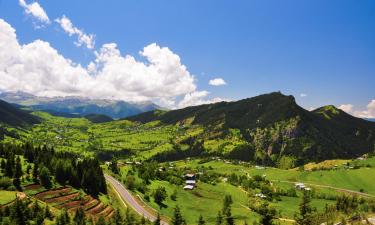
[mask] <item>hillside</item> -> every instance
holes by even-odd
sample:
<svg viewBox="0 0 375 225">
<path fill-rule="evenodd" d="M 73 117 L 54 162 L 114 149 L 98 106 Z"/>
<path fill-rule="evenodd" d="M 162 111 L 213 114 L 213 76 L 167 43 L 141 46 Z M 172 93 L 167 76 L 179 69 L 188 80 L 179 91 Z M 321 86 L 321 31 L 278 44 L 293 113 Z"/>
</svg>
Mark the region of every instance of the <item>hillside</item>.
<svg viewBox="0 0 375 225">
<path fill-rule="evenodd" d="M 43 111 L 51 113 L 58 116 L 69 117 L 85 116 L 91 114 L 101 114 L 106 115 L 112 118 L 121 118 L 160 108 L 159 106 L 150 102 L 129 102 L 113 100 L 97 99 L 93 99 L 78 97 L 55 97 L 51 98 L 47 97 L 40 97 L 22 92 L 5 92 L 0 94 L 0 99 L 4 100 L 11 103 L 15 103 L 24 106 L 26 106 L 30 109 L 36 111 Z"/>
<path fill-rule="evenodd" d="M 30 114 L 30 112 L 23 110 L 19 109 L 16 107 L 4 101 L 0 101 L 0 123 L 6 124 L 12 126 L 25 126 L 37 123 L 41 121 L 36 117 Z"/>
<path fill-rule="evenodd" d="M 355 157 L 374 150 L 375 138 L 375 124 L 352 116 L 332 106 L 326 106 L 310 112 L 297 105 L 294 98 L 277 92 L 263 95 L 234 102 L 222 102 L 213 104 L 190 107 L 171 111 L 153 111 L 126 118 L 131 121 L 145 123 L 159 120 L 164 124 L 191 125 L 203 126 L 205 131 L 194 138 L 204 141 L 204 147 L 211 147 L 207 144 L 219 140 L 224 141 L 217 144 L 218 151 L 240 159 L 257 159 L 263 162 L 277 161 L 283 156 L 288 156 L 300 163 L 311 160 L 316 161 L 333 158 L 346 158 Z M 239 145 L 229 148 L 225 146 L 233 144 L 233 139 L 242 140 Z M 234 134 L 233 130 L 238 130 L 239 134 Z"/>
<path fill-rule="evenodd" d="M 93 123 L 99 123 L 110 122 L 114 120 L 110 117 L 105 115 L 99 114 L 89 114 L 84 117 Z"/>
</svg>

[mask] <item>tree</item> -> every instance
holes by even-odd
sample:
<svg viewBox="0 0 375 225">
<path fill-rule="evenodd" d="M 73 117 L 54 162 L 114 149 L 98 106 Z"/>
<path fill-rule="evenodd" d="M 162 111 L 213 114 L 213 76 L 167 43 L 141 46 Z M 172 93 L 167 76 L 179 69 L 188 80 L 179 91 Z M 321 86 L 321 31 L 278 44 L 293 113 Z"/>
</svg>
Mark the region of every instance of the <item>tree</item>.
<svg viewBox="0 0 375 225">
<path fill-rule="evenodd" d="M 273 218 L 274 218 L 276 214 L 276 210 L 274 208 L 270 208 L 268 203 L 266 202 L 264 202 L 260 207 L 258 210 L 258 212 L 261 216 L 261 224 L 264 225 L 272 225 L 273 223 Z"/>
<path fill-rule="evenodd" d="M 66 210 L 64 209 L 61 213 L 56 219 L 56 225 L 66 225 L 70 224 L 70 218 Z"/>
<path fill-rule="evenodd" d="M 110 224 L 117 225 L 122 225 L 123 218 L 122 217 L 119 211 L 120 210 L 116 210 L 113 218 L 112 219 L 112 223 Z"/>
<path fill-rule="evenodd" d="M 106 225 L 106 223 L 105 219 L 101 216 L 100 216 L 96 224 L 97 225 Z"/>
<path fill-rule="evenodd" d="M 216 218 L 216 223 L 214 224 L 218 225 L 221 225 L 223 222 L 223 217 L 221 211 L 218 211 L 218 214 Z"/>
<path fill-rule="evenodd" d="M 134 176 L 130 175 L 129 174 L 126 178 L 125 182 L 125 186 L 130 190 L 134 190 L 136 185 L 135 183 L 135 179 Z"/>
<path fill-rule="evenodd" d="M 43 167 L 42 168 L 40 172 L 39 177 L 42 187 L 43 186 L 48 189 L 52 187 L 52 183 L 50 177 L 50 173 L 48 169 L 49 168 Z"/>
<path fill-rule="evenodd" d="M 198 225 L 205 225 L 205 222 L 202 216 L 203 215 L 200 215 L 198 221 Z"/>
<path fill-rule="evenodd" d="M 234 223 L 234 219 L 231 213 L 231 205 L 233 202 L 232 197 L 230 195 L 226 195 L 224 198 L 223 205 L 222 213 L 224 217 L 224 219 L 225 225 L 233 225 Z"/>
<path fill-rule="evenodd" d="M 160 207 L 161 208 L 163 204 L 162 202 L 166 199 L 167 195 L 167 193 L 164 187 L 159 186 L 154 192 L 153 196 L 154 198 L 155 203 L 157 203 Z"/>
<path fill-rule="evenodd" d="M 119 169 L 117 164 L 117 160 L 114 158 L 113 158 L 110 164 L 110 166 L 109 166 L 111 171 L 115 174 L 119 174 Z"/>
<path fill-rule="evenodd" d="M 177 205 L 174 209 L 174 211 L 172 221 L 172 225 L 181 225 L 185 224 L 185 220 L 184 220 L 180 211 L 179 205 L 178 207 Z"/>
<path fill-rule="evenodd" d="M 39 175 L 38 163 L 36 162 L 34 162 L 33 170 L 32 174 L 33 180 L 35 183 L 39 183 L 38 177 Z"/>
<path fill-rule="evenodd" d="M 22 175 L 23 174 L 22 169 L 21 161 L 19 156 L 17 156 L 16 161 L 14 173 L 14 178 L 13 183 L 15 187 L 20 188 L 20 178 Z"/>
<path fill-rule="evenodd" d="M 177 199 L 177 190 L 175 189 L 173 193 L 172 193 L 170 197 L 172 199 L 170 200 L 176 201 Z"/>
<path fill-rule="evenodd" d="M 85 225 L 85 216 L 84 212 L 82 208 L 80 208 L 76 210 L 75 215 L 73 221 L 74 221 L 74 225 Z"/>
<path fill-rule="evenodd" d="M 48 205 L 47 203 L 44 211 L 44 218 L 47 218 L 51 220 L 53 219 L 53 215 L 50 210 Z"/>
<path fill-rule="evenodd" d="M 160 215 L 158 212 L 156 220 L 153 222 L 153 225 L 160 225 L 161 224 L 161 220 Z"/>
<path fill-rule="evenodd" d="M 295 218 L 297 224 L 300 225 L 309 225 L 313 223 L 313 213 L 314 211 L 312 207 L 310 206 L 311 200 L 310 192 L 306 191 L 304 191 L 302 201 L 299 206 L 299 215 L 296 215 Z"/>
</svg>

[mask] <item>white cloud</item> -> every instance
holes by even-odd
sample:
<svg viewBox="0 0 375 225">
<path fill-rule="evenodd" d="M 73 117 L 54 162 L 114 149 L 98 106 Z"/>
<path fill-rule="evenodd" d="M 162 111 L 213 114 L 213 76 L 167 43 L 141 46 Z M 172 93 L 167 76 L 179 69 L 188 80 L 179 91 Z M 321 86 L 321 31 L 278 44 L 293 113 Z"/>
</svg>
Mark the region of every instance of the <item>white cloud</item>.
<svg viewBox="0 0 375 225">
<path fill-rule="evenodd" d="M 300 96 L 302 98 L 307 97 L 307 94 L 303 93 L 301 93 Z"/>
<path fill-rule="evenodd" d="M 213 79 L 209 81 L 209 85 L 215 86 L 219 86 L 226 85 L 226 81 L 225 83 L 224 79 L 220 78 L 216 78 L 214 79 Z"/>
<path fill-rule="evenodd" d="M 344 111 L 344 112 L 351 113 L 353 112 L 353 107 L 355 107 L 351 104 L 343 104 L 338 107 L 338 108 Z"/>
<path fill-rule="evenodd" d="M 205 91 L 194 91 L 196 92 L 189 93 L 184 96 L 183 100 L 179 102 L 178 107 L 179 108 L 183 108 L 189 106 L 193 106 L 205 104 L 209 104 L 223 101 L 227 101 L 227 100 L 219 98 L 214 98 L 210 100 L 205 100 L 205 99 L 209 94 L 209 92 Z"/>
<path fill-rule="evenodd" d="M 16 32 L 8 23 L 0 18 L 0 91 L 24 91 L 39 96 L 79 96 L 104 99 L 121 99 L 127 101 L 145 101 L 150 100 L 171 107 L 181 107 L 218 101 L 221 99 L 205 100 L 209 92 L 197 90 L 196 81 L 194 77 L 181 62 L 181 58 L 166 47 L 161 47 L 156 44 L 150 44 L 140 51 L 140 55 L 145 58 L 145 62 L 136 60 L 132 55 L 122 56 L 115 43 L 106 44 L 96 53 L 96 59 L 89 64 L 86 68 L 69 60 L 63 56 L 47 42 L 40 40 L 36 40 L 30 43 L 22 45 L 17 41 Z M 183 98 L 179 104 L 177 99 Z"/>
<path fill-rule="evenodd" d="M 78 46 L 82 46 L 83 44 L 89 49 L 93 49 L 95 44 L 94 37 L 94 35 L 92 34 L 87 34 L 85 33 L 80 29 L 74 26 L 70 19 L 64 15 L 60 18 L 55 19 L 55 22 L 59 23 L 62 29 L 70 36 L 77 35 L 77 42 L 74 43 Z"/>
<path fill-rule="evenodd" d="M 35 19 L 44 24 L 50 24 L 50 20 L 45 11 L 39 4 L 38 2 L 35 2 L 28 4 L 24 1 L 26 0 L 19 0 L 19 5 L 24 8 L 26 14 L 33 16 Z M 40 25 L 36 25 L 36 27 L 40 27 Z"/>
<path fill-rule="evenodd" d="M 353 104 L 344 104 L 339 106 L 338 108 L 357 117 L 366 118 L 375 118 L 375 99 L 374 99 L 370 101 L 366 107 L 366 110 L 356 110 Z"/>
<path fill-rule="evenodd" d="M 353 112 L 355 113 L 353 114 L 359 117 L 368 118 L 375 118 L 375 99 L 373 99 L 373 101 L 372 99 L 368 105 L 367 104 L 366 110 L 360 111 Z"/>
</svg>

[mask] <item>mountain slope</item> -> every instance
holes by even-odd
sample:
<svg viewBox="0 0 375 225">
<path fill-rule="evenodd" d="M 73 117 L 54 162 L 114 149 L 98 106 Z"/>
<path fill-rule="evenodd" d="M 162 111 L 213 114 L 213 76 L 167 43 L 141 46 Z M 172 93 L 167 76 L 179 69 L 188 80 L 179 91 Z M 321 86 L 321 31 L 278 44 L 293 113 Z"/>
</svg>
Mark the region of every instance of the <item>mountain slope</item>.
<svg viewBox="0 0 375 225">
<path fill-rule="evenodd" d="M 32 115 L 27 111 L 19 109 L 12 105 L 4 101 L 0 100 L 0 123 L 6 124 L 12 126 L 25 126 L 33 124 L 40 122 L 39 118 Z"/>
<path fill-rule="evenodd" d="M 114 118 L 121 118 L 160 108 L 160 107 L 150 102 L 136 102 L 132 103 L 123 101 L 111 100 L 91 99 L 79 97 L 55 97 L 51 98 L 45 97 L 39 97 L 23 92 L 5 92 L 0 94 L 0 98 L 8 102 L 15 103 L 21 105 L 26 106 L 32 110 L 37 111 L 53 112 L 54 115 L 72 117 L 79 116 L 83 116 L 91 114 L 102 114 Z"/>
<path fill-rule="evenodd" d="M 89 114 L 84 117 L 93 123 L 99 123 L 110 122 L 114 120 L 110 117 L 105 115 L 99 114 Z"/>
<path fill-rule="evenodd" d="M 293 96 L 286 96 L 276 92 L 234 102 L 222 102 L 213 104 L 190 107 L 171 111 L 153 111 L 126 118 L 127 120 L 145 123 L 158 120 L 165 124 L 174 124 L 186 126 L 204 126 L 204 132 L 193 138 L 203 141 L 204 151 L 215 151 L 242 159 L 256 159 L 264 162 L 271 161 L 275 163 L 283 156 L 293 157 L 299 163 L 312 160 L 317 161 L 333 158 L 348 158 L 358 156 L 374 150 L 375 140 L 375 124 L 349 115 L 333 106 L 327 106 L 310 112 L 297 105 Z M 241 146 L 236 146 L 231 149 L 225 146 L 231 145 L 241 139 Z M 223 140 L 210 150 L 208 144 L 218 140 Z M 238 130 L 240 134 L 234 137 L 233 130 Z"/>
</svg>

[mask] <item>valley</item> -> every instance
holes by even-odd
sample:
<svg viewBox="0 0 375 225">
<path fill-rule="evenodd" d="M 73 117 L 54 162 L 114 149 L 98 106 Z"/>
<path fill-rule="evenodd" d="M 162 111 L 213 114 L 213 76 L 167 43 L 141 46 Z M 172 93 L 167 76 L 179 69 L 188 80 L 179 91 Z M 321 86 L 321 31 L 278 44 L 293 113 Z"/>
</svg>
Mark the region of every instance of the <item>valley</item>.
<svg viewBox="0 0 375 225">
<path fill-rule="evenodd" d="M 272 93 L 232 103 L 219 103 L 169 111 L 158 110 L 119 120 L 98 121 L 83 117 L 77 118 L 56 116 L 40 111 L 27 112 L 20 109 L 13 121 L 24 121 L 16 124 L 3 121 L 1 126 L 3 147 L 2 160 L 7 164 L 11 157 L 20 157 L 23 174 L 18 178 L 21 186 L 15 187 L 10 180 L 2 193 L 1 204 L 7 205 L 15 199 L 15 193 L 25 193 L 28 199 L 36 200 L 48 205 L 56 217 L 66 211 L 74 216 L 81 207 L 86 217 L 98 222 L 103 219 L 109 223 L 121 217 L 136 221 L 156 220 L 160 214 L 161 224 L 174 224 L 177 209 L 187 224 L 195 224 L 200 214 L 208 225 L 217 224 L 218 219 L 232 219 L 237 224 L 256 224 L 268 215 L 277 224 L 294 224 L 300 209 L 300 204 L 308 192 L 311 199 L 309 205 L 316 222 L 350 220 L 359 213 L 370 218 L 375 212 L 375 186 L 371 178 L 375 172 L 374 141 L 375 127 L 373 123 L 352 117 L 331 106 L 323 107 L 312 112 L 305 111 L 293 102 L 293 98 L 276 93 Z M 101 172 L 89 171 L 100 180 L 85 183 L 85 174 L 76 174 L 70 168 L 78 167 L 82 160 L 95 168 L 100 164 Z M 39 177 L 32 179 L 30 170 L 34 167 L 35 156 L 39 165 L 49 169 L 51 180 L 50 186 L 43 186 Z M 195 174 L 193 190 L 185 190 L 185 174 Z M 56 158 L 53 165 L 47 162 L 43 152 Z M 108 181 L 105 189 L 99 185 L 105 177 Z M 6 164 L 1 174 L 6 180 Z M 297 184 L 303 184 L 306 188 L 298 189 Z M 81 182 L 76 182 L 74 176 L 78 176 Z M 60 178 L 59 170 L 66 174 Z M 349 205 L 341 202 L 354 202 Z"/>
</svg>

